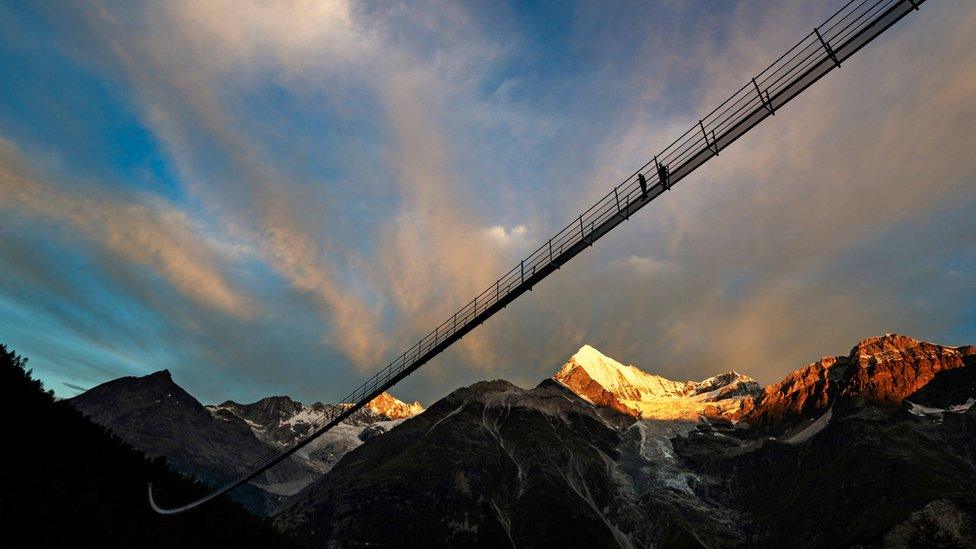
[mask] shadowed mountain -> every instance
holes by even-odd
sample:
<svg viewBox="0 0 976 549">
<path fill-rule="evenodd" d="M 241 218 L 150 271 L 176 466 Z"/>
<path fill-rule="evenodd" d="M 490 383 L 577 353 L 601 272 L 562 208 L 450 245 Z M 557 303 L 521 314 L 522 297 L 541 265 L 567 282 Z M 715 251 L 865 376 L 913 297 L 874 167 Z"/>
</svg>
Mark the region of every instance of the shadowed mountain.
<svg viewBox="0 0 976 549">
<path fill-rule="evenodd" d="M 152 456 L 164 456 L 176 469 L 216 485 L 244 471 L 249 464 L 267 453 L 272 448 L 257 438 L 248 425 L 241 419 L 230 415 L 218 418 L 173 381 L 169 372 L 165 370 L 141 377 L 126 377 L 106 382 L 68 401 L 95 422 L 110 428 L 126 442 Z M 266 484 L 311 478 L 311 471 L 294 460 L 287 460 L 262 475 L 257 481 Z M 256 512 L 267 512 L 277 499 L 261 490 L 248 486 L 232 495 Z"/>
<path fill-rule="evenodd" d="M 175 468 L 217 486 L 246 470 L 250 464 L 280 445 L 305 432 L 329 410 L 342 404 L 317 404 L 305 405 L 286 396 L 268 397 L 252 404 L 240 404 L 228 401 L 218 406 L 204 406 L 173 381 L 169 372 L 165 370 L 145 376 L 121 378 L 106 382 L 68 401 L 98 424 L 110 428 L 128 443 L 152 456 L 165 456 Z M 424 410 L 419 403 L 406 404 L 385 393 L 355 415 L 290 458 L 272 468 L 247 485 L 231 493 L 234 498 L 258 513 L 266 514 L 286 496 L 293 494 L 330 468 L 349 450 L 361 444 L 365 438 L 381 434 L 404 418 Z"/>
<path fill-rule="evenodd" d="M 617 429 L 631 420 L 612 410 L 595 408 L 550 381 L 533 390 L 524 390 L 503 381 L 492 381 L 457 390 L 421 414 L 349 454 L 323 480 L 289 500 L 279 519 L 283 527 L 299 533 L 310 546 L 327 544 L 398 546 L 405 540 L 414 545 L 507 546 L 513 543 L 558 546 L 612 546 L 618 533 L 598 518 L 616 497 L 613 473 L 605 464 L 617 457 Z M 578 516 L 576 528 L 567 527 L 564 519 Z"/>
</svg>

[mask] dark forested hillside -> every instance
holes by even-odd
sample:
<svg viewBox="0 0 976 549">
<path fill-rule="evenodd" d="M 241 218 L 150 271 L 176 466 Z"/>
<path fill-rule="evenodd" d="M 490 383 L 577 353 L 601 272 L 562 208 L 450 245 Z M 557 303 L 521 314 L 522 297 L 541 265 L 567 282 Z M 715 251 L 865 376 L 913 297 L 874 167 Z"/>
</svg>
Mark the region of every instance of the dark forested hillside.
<svg viewBox="0 0 976 549">
<path fill-rule="evenodd" d="M 186 547 L 191 546 L 284 547 L 292 545 L 267 522 L 252 515 L 233 502 L 221 499 L 194 511 L 175 516 L 159 516 L 147 504 L 146 483 L 152 480 L 163 503 L 187 501 L 205 493 L 207 487 L 172 471 L 161 459 L 151 460 L 123 443 L 119 438 L 88 420 L 68 403 L 56 401 L 25 369 L 26 361 L 0 344 L 0 417 L 6 418 L 5 449 L 0 467 L 0 511 L 6 524 L 3 534 L 4 545 L 16 539 L 24 546 Z"/>
</svg>

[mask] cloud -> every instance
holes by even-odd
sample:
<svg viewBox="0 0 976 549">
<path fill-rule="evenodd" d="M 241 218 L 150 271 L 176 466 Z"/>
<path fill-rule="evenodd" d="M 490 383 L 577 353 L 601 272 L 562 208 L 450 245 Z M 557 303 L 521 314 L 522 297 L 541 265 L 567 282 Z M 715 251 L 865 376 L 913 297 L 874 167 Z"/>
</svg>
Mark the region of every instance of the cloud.
<svg viewBox="0 0 976 549">
<path fill-rule="evenodd" d="M 968 130 L 976 120 L 972 97 L 976 13 L 959 5 L 901 24 L 748 136 L 501 314 L 489 335 L 503 359 L 493 363 L 494 373 L 527 384 L 551 373 L 579 344 L 590 342 L 623 360 L 678 378 L 702 377 L 736 367 L 769 382 L 825 353 L 844 353 L 860 338 L 895 330 L 934 338 L 952 328 L 947 311 L 960 309 L 946 291 L 925 306 L 913 273 L 916 262 L 927 261 L 940 246 L 971 258 L 973 246 L 951 242 L 966 230 L 938 221 L 954 203 L 973 204 L 972 182 L 976 167 L 965 151 L 976 144 Z M 683 123 L 674 127 L 675 112 L 653 114 L 669 122 L 658 129 L 648 123 L 648 107 L 640 100 L 625 105 L 604 139 L 592 143 L 597 153 L 589 173 L 574 187 L 579 196 L 546 201 L 550 210 L 565 213 L 585 207 L 654 150 L 654 142 L 663 145 L 720 99 L 796 37 L 784 36 L 779 21 L 805 21 L 787 6 L 768 10 L 757 32 L 751 10 L 734 21 L 735 44 L 715 43 L 691 58 L 694 68 L 712 76 L 706 89 L 695 89 Z M 881 254 L 895 246 L 904 260 L 881 272 L 855 259 Z M 943 227 L 926 239 L 898 237 L 909 224 Z M 634 74 L 667 76 L 667 54 L 661 64 L 632 67 Z M 940 36 L 919 48 L 919 36 Z M 531 218 L 531 226 L 555 226 Z"/>
<path fill-rule="evenodd" d="M 18 167 L 0 192 L 21 215 L 63 228 L 62 239 L 85 239 L 120 261 L 117 269 L 138 280 L 127 264 L 142 266 L 213 315 L 172 313 L 171 342 L 199 333 L 184 357 L 197 382 L 218 391 L 220 380 L 242 372 L 257 394 L 306 391 L 314 401 L 346 388 L 443 321 L 687 127 L 836 6 L 828 2 L 724 5 L 703 10 L 690 3 L 660 7 L 651 21 L 630 6 L 577 6 L 561 20 L 526 16 L 519 6 L 368 4 L 348 3 L 178 2 L 76 8 L 61 24 L 74 41 L 60 47 L 114 84 L 156 139 L 181 191 L 171 202 L 136 193 L 109 197 L 85 180 L 56 185 Z M 964 219 L 946 222 L 947 211 L 976 203 L 972 193 L 976 13 L 958 0 L 914 14 L 709 164 L 476 331 L 406 384 L 404 398 L 436 399 L 453 387 L 492 375 L 534 385 L 586 341 L 619 358 L 675 377 L 692 379 L 735 367 L 769 381 L 823 353 L 844 352 L 855 340 L 882 330 L 939 335 L 959 326 L 965 285 L 973 252 Z M 930 265 L 939 289 L 918 282 L 920 265 Z M 962 257 L 950 263 L 937 249 Z"/>
<path fill-rule="evenodd" d="M 376 368 L 386 357 L 391 341 L 404 344 L 439 323 L 450 307 L 458 307 L 494 279 L 500 268 L 494 253 L 480 255 L 485 247 L 506 246 L 480 233 L 482 215 L 455 166 L 453 147 L 443 142 L 452 129 L 444 121 L 449 108 L 467 113 L 470 102 L 451 107 L 458 96 L 477 85 L 478 71 L 496 57 L 495 46 L 482 41 L 467 11 L 446 6 L 411 11 L 395 5 L 364 7 L 343 2 L 299 3 L 285 7 L 255 1 L 226 6 L 186 3 L 130 8 L 121 15 L 91 19 L 92 33 L 108 43 L 112 59 L 132 81 L 149 126 L 165 144 L 189 193 L 201 200 L 226 231 L 251 244 L 296 291 L 309 296 L 324 322 L 325 344 L 341 349 L 361 371 Z M 274 122 L 255 124 L 243 100 L 254 88 L 274 85 L 299 98 L 320 97 L 330 106 L 329 119 L 376 113 L 347 111 L 365 92 L 385 106 L 385 120 L 371 122 L 388 130 L 379 173 L 358 172 L 344 183 L 354 186 L 389 175 L 398 190 L 365 187 L 365 198 L 332 181 L 294 172 L 286 162 L 297 148 L 283 147 L 284 154 L 271 154 L 270 132 L 281 132 Z M 352 216 L 344 199 L 366 200 L 378 210 L 388 201 L 383 192 L 400 198 L 390 223 Z M 478 349 L 481 335 L 465 339 L 464 348 Z M 363 242 L 380 251 L 374 256 L 363 256 Z M 332 237 L 354 226 L 353 238 Z M 339 142 L 332 158 L 346 157 Z M 306 155 L 295 155 L 295 162 L 307 161 Z M 392 330 L 383 317 L 394 317 Z M 516 227 L 513 238 L 525 231 Z"/>
<path fill-rule="evenodd" d="M 387 294 L 396 308 L 398 317 L 407 321 L 400 329 L 419 337 L 445 319 L 490 283 L 499 265 L 494 255 L 485 255 L 488 239 L 481 231 L 478 212 L 457 182 L 461 180 L 452 168 L 441 129 L 428 108 L 426 80 L 417 77 L 393 75 L 386 91 L 386 101 L 397 139 L 394 145 L 397 151 L 393 167 L 400 197 L 399 214 L 393 223 L 381 229 L 381 244 L 379 256 L 380 274 L 388 289 Z M 482 335 L 468 338 L 461 347 L 470 353 L 487 353 Z"/>
<path fill-rule="evenodd" d="M 514 245 L 519 242 L 524 242 L 528 231 L 526 225 L 518 225 L 508 229 L 500 225 L 495 225 L 483 230 L 487 237 L 501 246 L 509 246 Z"/>
<path fill-rule="evenodd" d="M 622 260 L 615 260 L 613 264 L 622 268 L 644 276 L 651 276 L 664 273 L 670 273 L 680 269 L 680 265 L 674 262 L 643 256 L 631 255 Z"/>
<path fill-rule="evenodd" d="M 268 125 L 254 125 L 239 102 L 250 87 L 267 80 L 293 86 L 292 77 L 318 74 L 323 66 L 329 71 L 368 50 L 368 38 L 354 27 L 349 4 L 342 2 L 297 2 L 288 6 L 254 2 L 200 5 L 196 3 L 152 4 L 125 14 L 127 19 L 103 18 L 90 21 L 93 33 L 110 43 L 111 58 L 106 63 L 115 63 L 132 82 L 147 123 L 163 143 L 189 193 L 200 201 L 219 227 L 246 242 L 321 315 L 323 342 L 340 349 L 360 368 L 375 367 L 386 351 L 379 311 L 357 286 L 363 282 L 342 267 L 357 265 L 357 252 L 330 238 L 330 220 L 337 217 L 329 186 L 289 170 L 287 159 L 277 160 L 269 150 Z M 309 85 L 299 78 L 299 89 Z"/>
<path fill-rule="evenodd" d="M 189 63 L 209 71 L 238 74 L 271 69 L 281 70 L 288 76 L 300 77 L 301 72 L 316 70 L 322 62 L 331 63 L 337 59 L 350 60 L 357 58 L 367 47 L 368 36 L 354 24 L 352 4 L 344 0 L 328 0 L 322 1 L 300 0 L 277 3 L 254 1 L 221 1 L 204 3 L 181 0 L 174 2 L 147 5 L 145 13 L 146 20 L 152 30 L 151 43 L 165 47 L 178 46 L 181 51 L 195 55 Z"/>
<path fill-rule="evenodd" d="M 63 227 L 69 237 L 78 237 L 96 243 L 127 261 L 146 266 L 165 279 L 184 295 L 196 302 L 239 318 L 253 318 L 258 312 L 257 306 L 243 294 L 234 289 L 221 272 L 221 259 L 217 251 L 183 213 L 159 201 L 147 203 L 124 202 L 93 194 L 79 195 L 42 181 L 28 169 L 11 145 L 0 140 L 0 204 L 22 216 L 44 218 Z"/>
</svg>

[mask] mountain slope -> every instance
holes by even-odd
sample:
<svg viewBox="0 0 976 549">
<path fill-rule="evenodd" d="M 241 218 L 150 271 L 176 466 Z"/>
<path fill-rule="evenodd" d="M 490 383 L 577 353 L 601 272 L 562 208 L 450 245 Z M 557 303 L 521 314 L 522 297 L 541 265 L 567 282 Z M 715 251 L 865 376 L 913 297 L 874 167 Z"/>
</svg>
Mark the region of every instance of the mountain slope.
<svg viewBox="0 0 976 549">
<path fill-rule="evenodd" d="M 699 497 L 691 487 L 700 481 L 675 461 L 670 439 L 695 428 L 694 422 L 657 420 L 643 423 L 609 408 L 595 407 L 554 381 L 547 380 L 534 389 L 524 390 L 503 381 L 482 382 L 456 391 L 384 436 L 350 452 L 324 477 L 289 500 L 275 517 L 279 526 L 308 546 L 398 546 L 405 539 L 418 546 L 614 546 L 685 545 L 699 539 L 723 539 L 732 546 L 746 539 L 737 512 Z"/>
<path fill-rule="evenodd" d="M 19 358 L 0 344 L 0 414 L 13 420 L 5 427 L 5 437 L 16 444 L 0 457 L 0 507 L 3 511 L 4 526 L 3 537 L 6 546 L 63 547 L 154 547 L 233 546 L 287 547 L 292 544 L 264 521 L 253 516 L 225 498 L 220 498 L 192 513 L 173 517 L 156 515 L 149 507 L 146 497 L 146 483 L 151 482 L 165 497 L 184 502 L 199 497 L 210 489 L 173 472 L 162 460 L 149 460 L 103 428 L 84 418 L 80 412 L 64 401 L 55 401 L 23 368 Z"/>
<path fill-rule="evenodd" d="M 425 410 L 419 401 L 409 404 L 402 402 L 388 392 L 384 392 L 366 405 L 365 410 L 368 414 L 374 417 L 389 420 L 405 419 L 422 413 Z"/>
</svg>

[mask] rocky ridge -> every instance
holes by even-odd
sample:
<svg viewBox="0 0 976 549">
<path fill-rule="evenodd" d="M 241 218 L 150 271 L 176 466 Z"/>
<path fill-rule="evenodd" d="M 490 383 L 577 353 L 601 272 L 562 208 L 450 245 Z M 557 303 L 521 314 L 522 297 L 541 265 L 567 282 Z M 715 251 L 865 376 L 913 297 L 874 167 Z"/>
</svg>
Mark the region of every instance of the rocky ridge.
<svg viewBox="0 0 976 549">
<path fill-rule="evenodd" d="M 862 341 L 845 356 L 825 357 L 788 375 L 783 381 L 767 386 L 760 394 L 746 404 L 741 419 L 753 425 L 764 426 L 788 426 L 804 419 L 822 415 L 835 405 L 848 406 L 861 402 L 897 405 L 932 381 L 938 373 L 976 365 L 976 346 L 948 347 L 921 341 L 904 335 L 887 334 Z"/>
</svg>

